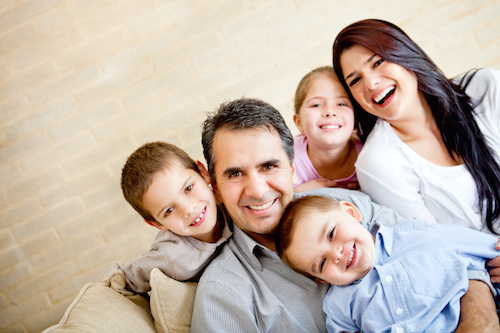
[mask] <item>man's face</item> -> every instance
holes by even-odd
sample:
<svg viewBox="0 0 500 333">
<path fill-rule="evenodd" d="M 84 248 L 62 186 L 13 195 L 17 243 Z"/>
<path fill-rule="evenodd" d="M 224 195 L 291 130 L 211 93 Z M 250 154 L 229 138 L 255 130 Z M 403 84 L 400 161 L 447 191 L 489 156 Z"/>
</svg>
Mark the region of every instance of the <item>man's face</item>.
<svg viewBox="0 0 500 333">
<path fill-rule="evenodd" d="M 220 129 L 215 136 L 213 146 L 213 152 L 215 156 L 215 163 L 214 167 L 216 184 L 215 193 L 218 200 L 223 202 L 228 212 L 238 226 L 257 241 L 263 243 L 262 236 L 274 233 L 286 205 L 291 201 L 293 194 L 293 176 L 294 170 L 282 146 L 280 138 L 276 131 L 270 131 L 266 128 L 254 128 L 252 129 L 234 130 Z M 264 245 L 269 247 L 269 243 Z"/>
</svg>

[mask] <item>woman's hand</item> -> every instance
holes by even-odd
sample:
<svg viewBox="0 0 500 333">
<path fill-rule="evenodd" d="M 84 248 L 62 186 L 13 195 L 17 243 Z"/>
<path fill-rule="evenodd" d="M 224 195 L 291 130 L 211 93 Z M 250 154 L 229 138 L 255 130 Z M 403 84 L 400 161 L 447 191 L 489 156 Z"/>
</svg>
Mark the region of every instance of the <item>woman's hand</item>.
<svg viewBox="0 0 500 333">
<path fill-rule="evenodd" d="M 316 179 L 310 180 L 297 186 L 294 188 L 294 192 L 297 193 L 306 191 L 319 188 L 326 187 L 337 187 L 337 183 L 334 181 L 329 180 L 322 178 L 318 178 Z"/>
<path fill-rule="evenodd" d="M 491 282 L 494 283 L 500 283 L 500 256 L 497 257 L 487 262 L 487 265 L 492 268 L 488 271 L 491 277 Z M 500 238 L 497 243 L 495 248 L 500 251 Z"/>
</svg>

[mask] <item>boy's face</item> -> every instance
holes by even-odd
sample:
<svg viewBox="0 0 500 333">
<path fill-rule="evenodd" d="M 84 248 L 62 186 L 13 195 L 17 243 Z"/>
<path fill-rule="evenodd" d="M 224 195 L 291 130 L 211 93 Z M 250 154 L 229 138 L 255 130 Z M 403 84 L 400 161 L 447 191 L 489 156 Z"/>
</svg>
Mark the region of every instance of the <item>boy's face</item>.
<svg viewBox="0 0 500 333">
<path fill-rule="evenodd" d="M 328 74 L 322 74 L 312 80 L 305 98 L 299 111 L 299 115 L 294 115 L 294 121 L 299 131 L 307 136 L 308 144 L 320 148 L 327 149 L 333 146 L 343 146 L 351 137 L 354 127 L 354 113 L 351 101 L 343 87 L 336 77 L 335 78 Z"/>
<path fill-rule="evenodd" d="M 165 169 L 155 175 L 151 184 L 144 194 L 143 199 L 143 205 L 159 223 L 146 221 L 152 225 L 163 231 L 170 230 L 174 233 L 181 236 L 192 236 L 204 241 L 203 236 L 208 237 L 216 225 L 217 219 L 217 212 L 215 196 L 208 186 L 210 182 L 210 177 L 204 168 L 202 169 L 203 177 L 197 172 L 191 169 L 186 168 L 179 163 L 174 163 L 171 168 Z"/>
<path fill-rule="evenodd" d="M 294 267 L 313 276 L 317 277 L 319 281 L 337 285 L 345 285 L 353 282 L 365 276 L 373 267 L 375 260 L 375 252 L 374 239 L 370 233 L 359 223 L 362 218 L 361 213 L 349 202 L 341 201 L 340 206 L 327 212 L 308 212 L 305 218 L 300 219 L 294 229 L 292 240 L 289 247 L 285 252 L 286 260 Z"/>
</svg>

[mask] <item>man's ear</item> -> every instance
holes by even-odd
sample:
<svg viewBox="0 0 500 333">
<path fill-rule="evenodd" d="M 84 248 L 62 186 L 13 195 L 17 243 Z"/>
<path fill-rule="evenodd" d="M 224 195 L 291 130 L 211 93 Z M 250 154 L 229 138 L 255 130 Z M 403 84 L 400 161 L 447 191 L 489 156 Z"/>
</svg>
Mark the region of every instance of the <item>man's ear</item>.
<svg viewBox="0 0 500 333">
<path fill-rule="evenodd" d="M 292 167 L 292 171 L 293 185 L 296 185 L 298 182 L 298 177 L 296 171 L 294 160 L 293 159 Z"/>
<path fill-rule="evenodd" d="M 152 221 L 144 220 L 146 223 L 160 230 L 164 231 L 168 231 L 169 229 L 163 225 L 155 221 Z"/>
<path fill-rule="evenodd" d="M 340 201 L 339 204 L 340 207 L 347 213 L 353 217 L 359 222 L 361 222 L 363 217 L 362 216 L 361 212 L 351 203 L 347 201 Z"/>
<path fill-rule="evenodd" d="M 300 133 L 304 133 L 304 131 L 301 125 L 299 116 L 296 114 L 293 115 L 293 120 L 296 126 Z"/>
</svg>

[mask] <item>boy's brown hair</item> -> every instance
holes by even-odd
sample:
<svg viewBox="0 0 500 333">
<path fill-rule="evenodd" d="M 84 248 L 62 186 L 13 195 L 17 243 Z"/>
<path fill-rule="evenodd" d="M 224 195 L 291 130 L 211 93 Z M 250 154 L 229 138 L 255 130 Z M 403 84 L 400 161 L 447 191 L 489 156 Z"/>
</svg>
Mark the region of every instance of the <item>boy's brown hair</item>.
<svg viewBox="0 0 500 333">
<path fill-rule="evenodd" d="M 308 92 L 311 84 L 314 79 L 322 75 L 328 75 L 337 80 L 338 80 L 337 76 L 333 67 L 331 66 L 322 66 L 324 67 L 319 67 L 311 71 L 304 76 L 299 83 L 296 90 L 294 101 L 294 109 L 296 115 L 298 115 L 301 107 Z"/>
<path fill-rule="evenodd" d="M 298 222 L 305 217 L 311 212 L 327 212 L 340 207 L 338 201 L 334 199 L 322 196 L 317 196 L 307 195 L 291 201 L 287 206 L 281 218 L 277 229 L 276 248 L 279 255 L 286 264 L 300 273 L 310 277 L 312 277 L 308 274 L 298 270 L 291 265 L 287 259 L 284 253 L 289 247 L 294 235 L 294 230 Z"/>
<path fill-rule="evenodd" d="M 154 218 L 143 206 L 143 198 L 144 194 L 149 187 L 156 173 L 167 169 L 171 169 L 174 164 L 178 163 L 187 169 L 191 169 L 199 173 L 201 173 L 195 161 L 191 159 L 187 153 L 174 145 L 163 142 L 152 142 L 145 144 L 132 153 L 128 158 L 122 170 L 121 183 L 121 187 L 125 198 L 129 203 L 146 221 L 157 222 Z"/>
</svg>

